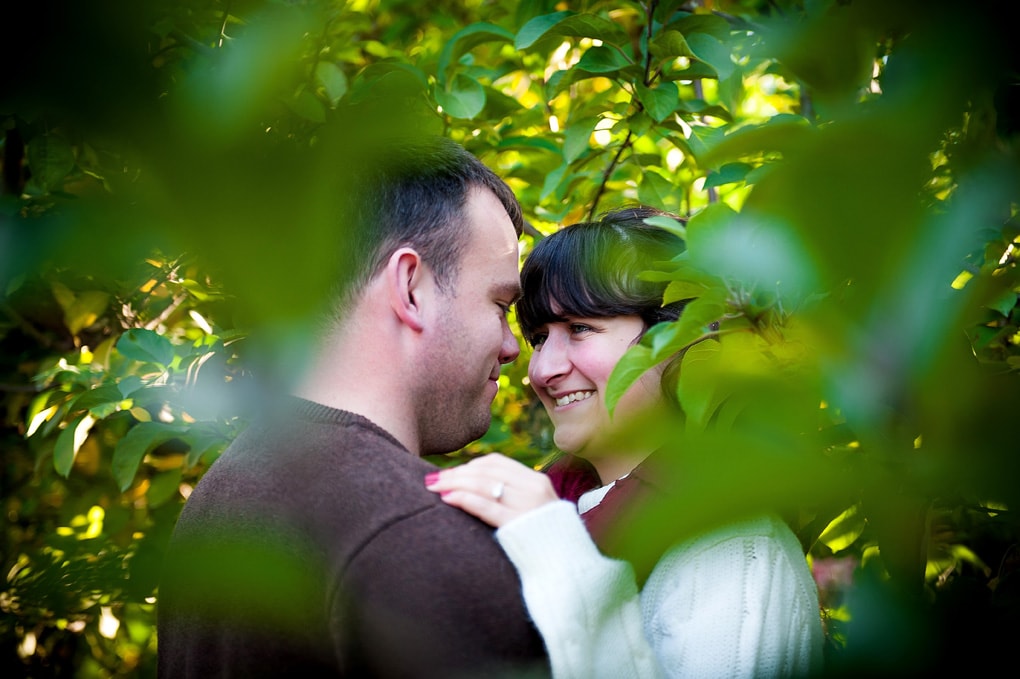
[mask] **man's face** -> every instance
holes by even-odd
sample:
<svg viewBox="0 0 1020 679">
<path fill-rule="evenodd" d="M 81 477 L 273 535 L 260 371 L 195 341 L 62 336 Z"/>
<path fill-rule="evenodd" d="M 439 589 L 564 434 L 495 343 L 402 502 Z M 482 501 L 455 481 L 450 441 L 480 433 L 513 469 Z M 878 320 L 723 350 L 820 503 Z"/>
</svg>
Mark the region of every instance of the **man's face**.
<svg viewBox="0 0 1020 679">
<path fill-rule="evenodd" d="M 418 400 L 423 454 L 451 452 L 484 435 L 491 421 L 491 404 L 497 392 L 501 364 L 513 361 L 519 354 L 519 345 L 508 324 L 507 313 L 519 294 L 519 245 L 513 225 L 503 206 L 490 190 L 476 188 L 471 190 L 465 209 L 467 245 L 462 252 L 459 270 L 447 294 L 440 294 L 439 320 L 430 342 Z"/>
</svg>

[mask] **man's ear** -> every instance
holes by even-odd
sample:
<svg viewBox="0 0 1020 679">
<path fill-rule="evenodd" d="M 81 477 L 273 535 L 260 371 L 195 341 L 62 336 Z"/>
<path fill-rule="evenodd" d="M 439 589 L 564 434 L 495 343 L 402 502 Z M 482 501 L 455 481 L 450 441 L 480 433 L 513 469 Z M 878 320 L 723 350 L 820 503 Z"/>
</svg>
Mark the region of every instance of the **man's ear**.
<svg viewBox="0 0 1020 679">
<path fill-rule="evenodd" d="M 390 305 L 400 322 L 419 333 L 426 325 L 422 303 L 432 282 L 432 273 L 424 264 L 419 253 L 413 249 L 404 247 L 394 252 L 388 260 L 384 275 L 388 292 Z"/>
</svg>

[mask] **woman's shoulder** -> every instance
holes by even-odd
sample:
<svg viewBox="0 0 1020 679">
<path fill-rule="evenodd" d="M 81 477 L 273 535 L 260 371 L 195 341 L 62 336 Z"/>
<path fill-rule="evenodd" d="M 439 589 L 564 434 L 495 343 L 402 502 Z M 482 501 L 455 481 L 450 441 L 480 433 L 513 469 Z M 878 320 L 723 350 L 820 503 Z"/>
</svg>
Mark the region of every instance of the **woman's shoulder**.
<svg viewBox="0 0 1020 679">
<path fill-rule="evenodd" d="M 733 567 L 749 558 L 769 558 L 783 556 L 789 559 L 804 560 L 805 556 L 798 540 L 786 522 L 775 514 L 762 514 L 717 524 L 675 543 L 662 557 L 657 570 L 664 566 L 675 568 L 687 562 L 699 561 L 702 565 L 717 561 L 727 567 Z"/>
</svg>

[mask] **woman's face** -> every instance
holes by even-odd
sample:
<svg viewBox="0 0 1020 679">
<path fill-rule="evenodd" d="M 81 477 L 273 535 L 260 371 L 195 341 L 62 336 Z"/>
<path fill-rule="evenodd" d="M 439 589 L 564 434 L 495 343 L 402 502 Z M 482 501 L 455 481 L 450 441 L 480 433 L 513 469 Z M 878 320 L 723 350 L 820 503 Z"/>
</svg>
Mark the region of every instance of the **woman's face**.
<svg viewBox="0 0 1020 679">
<path fill-rule="evenodd" d="M 619 449 L 620 443 L 614 435 L 637 413 L 663 404 L 658 370 L 647 371 L 619 400 L 611 422 L 605 401 L 606 387 L 611 372 L 624 353 L 635 343 L 644 329 L 643 321 L 636 315 L 596 318 L 567 317 L 565 321 L 546 324 L 536 329 L 530 339 L 535 347 L 529 363 L 529 380 L 547 410 L 555 428 L 554 441 L 560 450 L 594 461 L 605 456 L 626 452 Z"/>
</svg>

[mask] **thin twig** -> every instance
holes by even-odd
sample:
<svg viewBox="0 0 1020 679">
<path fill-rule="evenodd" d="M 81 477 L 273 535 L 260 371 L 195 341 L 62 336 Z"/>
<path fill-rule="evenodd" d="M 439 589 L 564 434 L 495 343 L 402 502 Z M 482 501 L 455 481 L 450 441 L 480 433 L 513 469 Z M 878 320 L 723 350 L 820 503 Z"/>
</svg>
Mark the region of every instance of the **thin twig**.
<svg viewBox="0 0 1020 679">
<path fill-rule="evenodd" d="M 619 163 L 625 150 L 632 144 L 633 130 L 628 130 L 627 135 L 611 162 L 606 168 L 603 173 L 602 179 L 597 190 L 588 215 L 588 221 L 594 221 L 600 199 L 604 193 L 611 174 Z"/>
</svg>

